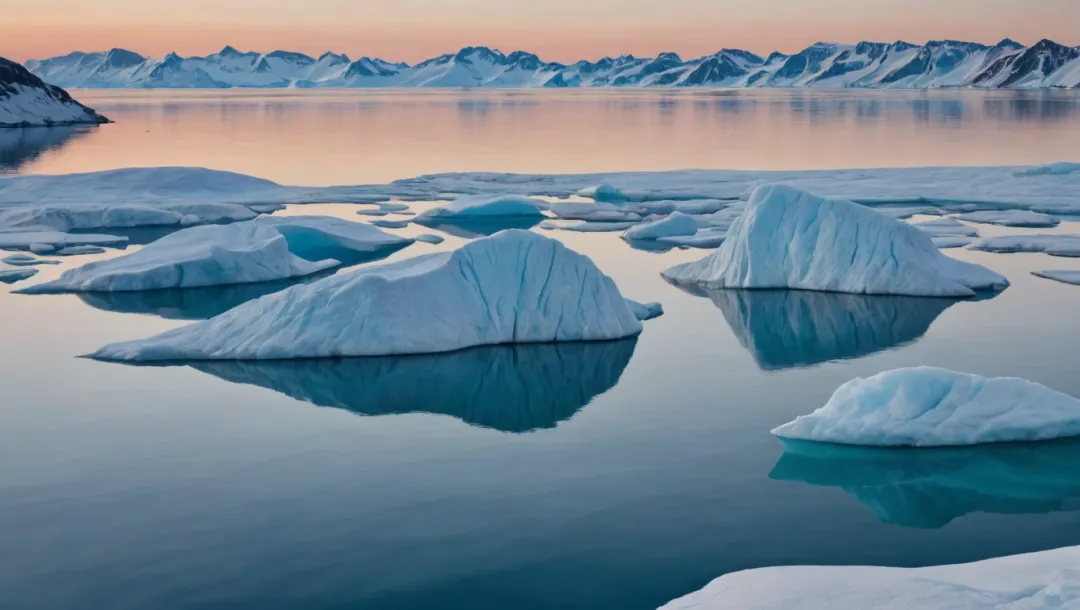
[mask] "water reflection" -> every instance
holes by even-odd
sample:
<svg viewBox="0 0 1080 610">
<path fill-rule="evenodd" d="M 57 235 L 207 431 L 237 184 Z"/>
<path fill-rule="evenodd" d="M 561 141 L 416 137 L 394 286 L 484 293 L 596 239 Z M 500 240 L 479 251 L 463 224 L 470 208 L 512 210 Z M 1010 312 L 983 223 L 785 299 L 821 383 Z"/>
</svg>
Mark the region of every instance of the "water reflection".
<svg viewBox="0 0 1080 610">
<path fill-rule="evenodd" d="M 934 529 L 943 527 L 958 517 L 975 512 L 1002 514 L 1040 514 L 1075 509 L 1069 500 L 1080 495 L 1080 438 L 1063 441 L 937 449 L 889 449 L 856 447 L 797 441 L 784 441 L 785 451 L 770 475 L 772 479 L 805 482 L 813 485 L 838 487 L 853 496 L 873 511 L 881 521 L 909 527 Z"/>
<path fill-rule="evenodd" d="M 547 218 L 540 216 L 536 217 L 511 217 L 474 220 L 459 219 L 451 220 L 416 217 L 415 224 L 431 228 L 455 237 L 470 239 L 489 236 L 506 229 L 529 229 L 537 225 Z"/>
<path fill-rule="evenodd" d="M 633 354 L 637 338 L 616 341 L 490 346 L 443 354 L 366 358 L 297 360 L 291 361 L 211 361 L 186 363 L 190 367 L 231 382 L 263 387 L 318 406 L 334 407 L 369 416 L 415 413 L 447 414 L 471 425 L 515 434 L 553 427 L 570 418 L 596 396 L 615 386 Z"/>
<path fill-rule="evenodd" d="M 751 354 L 762 370 L 777 370 L 811 366 L 830 361 L 859 358 L 916 341 L 923 336 L 937 317 L 958 301 L 940 298 L 877 296 L 786 290 L 704 290 L 680 286 L 689 292 L 709 297 L 720 310 L 739 341 Z"/>
<path fill-rule="evenodd" d="M 25 165 L 35 160 L 48 151 L 61 148 L 74 139 L 84 136 L 97 126 L 55 126 L 47 127 L 0 129 L 0 173 L 13 172 L 17 171 Z"/>
</svg>

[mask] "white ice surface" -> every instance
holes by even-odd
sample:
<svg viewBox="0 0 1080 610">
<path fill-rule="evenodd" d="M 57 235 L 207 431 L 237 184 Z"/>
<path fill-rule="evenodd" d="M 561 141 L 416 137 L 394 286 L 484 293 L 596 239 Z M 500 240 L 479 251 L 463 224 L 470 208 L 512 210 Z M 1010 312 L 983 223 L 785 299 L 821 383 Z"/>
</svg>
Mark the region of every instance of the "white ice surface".
<svg viewBox="0 0 1080 610">
<path fill-rule="evenodd" d="M 981 290 L 1001 290 L 1009 285 L 1004 277 L 984 267 L 950 258 L 940 253 L 927 233 L 910 225 L 848 201 L 822 198 L 787 186 L 774 185 L 759 188 L 754 192 L 744 213 L 735 222 L 718 250 L 700 261 L 678 265 L 664 272 L 664 277 L 674 282 L 703 285 L 710 288 L 797 289 L 864 294 L 883 294 L 942 297 L 969 297 Z"/>
<path fill-rule="evenodd" d="M 1080 400 L 1027 380 L 1016 378 L 988 378 L 931 367 L 894 369 L 868 378 L 857 378 L 840 386 L 823 408 L 772 430 L 773 434 L 784 438 L 855 445 L 928 447 L 1055 439 L 1080 435 Z"/>
<path fill-rule="evenodd" d="M 918 568 L 900 568 L 857 566 L 797 566 L 771 567 L 732 573 L 718 578 L 701 590 L 666 604 L 661 610 L 988 610 L 1062 610 L 1076 607 L 1080 602 L 1080 547 L 1068 547 L 1055 550 L 993 559 L 967 564 Z"/>
<path fill-rule="evenodd" d="M 942 217 L 925 221 L 913 223 L 914 226 L 934 236 L 978 237 L 978 230 L 951 217 Z"/>
<path fill-rule="evenodd" d="M 700 230 L 696 234 L 688 236 L 676 236 L 656 238 L 658 243 L 676 246 L 682 246 L 705 249 L 711 249 L 716 248 L 722 245 L 726 238 L 727 231 L 705 230 Z"/>
<path fill-rule="evenodd" d="M 1080 257 L 1080 235 L 1068 234 L 1026 234 L 1024 235 L 998 236 L 983 239 L 971 245 L 970 249 L 999 253 L 1034 252 L 1042 252 L 1052 256 L 1071 257 Z"/>
<path fill-rule="evenodd" d="M 636 225 L 636 222 L 593 222 L 587 221 L 565 222 L 557 220 L 548 220 L 543 222 L 539 225 L 541 229 L 556 230 L 564 230 L 578 232 L 621 232 Z"/>
<path fill-rule="evenodd" d="M 666 237 L 691 236 L 697 232 L 697 224 L 692 216 L 676 211 L 666 217 L 634 226 L 626 230 L 622 237 L 628 240 L 654 240 Z"/>
<path fill-rule="evenodd" d="M 136 361 L 204 359 L 280 359 L 445 352 L 474 346 L 494 344 L 617 339 L 638 334 L 642 328 L 635 309 L 619 292 L 615 284 L 586 257 L 569 250 L 559 242 L 528 231 L 512 230 L 470 242 L 455 251 L 424 255 L 394 263 L 371 266 L 290 288 L 246 303 L 212 319 L 172 330 L 152 338 L 106 346 L 93 355 L 100 359 Z"/>
<path fill-rule="evenodd" d="M 328 259 L 312 262 L 299 256 L 307 252 L 336 248 L 359 252 L 369 252 L 406 245 L 413 240 L 392 235 L 365 224 L 349 222 L 330 217 L 294 216 L 290 217 L 264 217 L 241 223 L 192 227 L 166 236 L 132 253 L 116 258 L 93 262 L 65 272 L 58 279 L 25 289 L 29 293 L 74 292 L 114 292 L 197 287 L 272 281 L 308 275 L 339 265 L 338 260 Z"/>
</svg>

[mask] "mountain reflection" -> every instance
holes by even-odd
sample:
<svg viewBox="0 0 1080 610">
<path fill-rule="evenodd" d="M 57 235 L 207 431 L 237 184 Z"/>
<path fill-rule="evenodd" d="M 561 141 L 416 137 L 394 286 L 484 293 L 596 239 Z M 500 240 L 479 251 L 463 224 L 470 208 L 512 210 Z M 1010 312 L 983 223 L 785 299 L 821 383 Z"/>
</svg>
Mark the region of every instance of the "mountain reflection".
<svg viewBox="0 0 1080 610">
<path fill-rule="evenodd" d="M 368 416 L 419 413 L 450 415 L 470 425 L 512 433 L 521 433 L 553 427 L 570 418 L 596 396 L 614 387 L 634 353 L 636 338 L 615 341 L 535 344 L 482 347 L 442 354 L 383 357 L 273 361 L 188 361 L 187 366 L 231 382 L 263 387 L 318 406 L 338 408 Z"/>
<path fill-rule="evenodd" d="M 937 317 L 958 301 L 940 298 L 876 296 L 790 290 L 715 290 L 703 291 L 683 288 L 693 293 L 709 297 L 720 310 L 739 341 L 751 354 L 762 370 L 777 370 L 811 366 L 830 361 L 860 358 L 915 341 L 922 337 Z"/>
<path fill-rule="evenodd" d="M 881 521 L 909 527 L 937 529 L 964 515 L 977 512 L 1000 514 L 1041 514 L 1071 509 L 1070 499 L 1080 495 L 1080 470 L 1074 466 L 1080 458 L 1080 438 L 1062 441 L 938 449 L 892 449 L 845 446 L 799 441 L 784 441 L 785 451 L 769 476 L 774 479 L 837 487 L 850 494 L 873 511 Z"/>
<path fill-rule="evenodd" d="M 60 148 L 77 138 L 86 135 L 97 126 L 55 126 L 53 127 L 44 127 L 0 129 L 0 173 L 15 172 L 35 160 L 47 151 Z"/>
</svg>

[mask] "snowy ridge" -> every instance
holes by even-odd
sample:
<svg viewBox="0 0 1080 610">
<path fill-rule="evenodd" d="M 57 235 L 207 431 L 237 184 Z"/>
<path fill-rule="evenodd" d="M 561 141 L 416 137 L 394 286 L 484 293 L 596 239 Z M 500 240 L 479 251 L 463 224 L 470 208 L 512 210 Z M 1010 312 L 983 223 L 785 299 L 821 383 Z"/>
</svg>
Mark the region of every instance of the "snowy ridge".
<svg viewBox="0 0 1080 610">
<path fill-rule="evenodd" d="M 173 53 L 157 60 L 121 49 L 93 53 L 75 52 L 68 55 L 26 62 L 29 69 L 46 81 L 65 87 L 110 88 L 347 87 L 476 87 L 499 88 L 630 87 L 789 87 L 926 89 L 948 87 L 1002 88 L 1080 88 L 1080 48 L 1043 40 L 1028 48 L 1007 38 L 994 45 L 949 40 L 931 41 L 922 46 L 904 42 L 816 43 L 795 54 L 772 53 L 767 58 L 739 49 L 724 49 L 704 57 L 685 59 L 674 53 L 662 53 L 655 57 L 624 56 L 564 64 L 544 61 L 532 53 L 517 51 L 508 54 L 485 47 L 468 47 L 412 65 L 365 57 L 354 60 L 345 55 L 328 52 L 317 58 L 289 51 L 241 52 L 229 46 L 214 54 L 184 58 Z"/>
<path fill-rule="evenodd" d="M 59 87 L 47 84 L 20 65 L 4 58 L 0 57 L 0 128 L 62 125 L 107 123 L 108 119 L 76 101 L 65 91 Z"/>
</svg>

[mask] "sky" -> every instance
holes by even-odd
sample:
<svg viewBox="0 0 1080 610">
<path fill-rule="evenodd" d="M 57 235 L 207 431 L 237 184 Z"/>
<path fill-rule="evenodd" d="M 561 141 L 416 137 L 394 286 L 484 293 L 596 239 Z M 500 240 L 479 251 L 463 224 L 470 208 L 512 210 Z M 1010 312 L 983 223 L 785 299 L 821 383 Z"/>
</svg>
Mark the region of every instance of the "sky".
<svg viewBox="0 0 1080 610">
<path fill-rule="evenodd" d="M 413 62 L 470 45 L 530 51 L 549 61 L 569 61 L 630 53 L 646 56 L 669 50 L 693 58 L 727 47 L 750 50 L 762 54 L 777 50 L 793 53 L 817 41 L 856 42 L 860 40 L 921 42 L 946 38 L 993 43 L 1007 36 L 1029 45 L 1045 37 L 1064 44 L 1080 45 L 1080 0 L 3 0 L 3 20 L 0 24 L 0 55 L 17 61 L 54 56 L 75 50 L 92 51 L 120 47 L 156 57 L 174 50 L 182 55 L 201 55 L 217 51 L 227 44 L 242 50 L 268 51 L 282 49 L 317 55 L 326 50 Z"/>
</svg>

